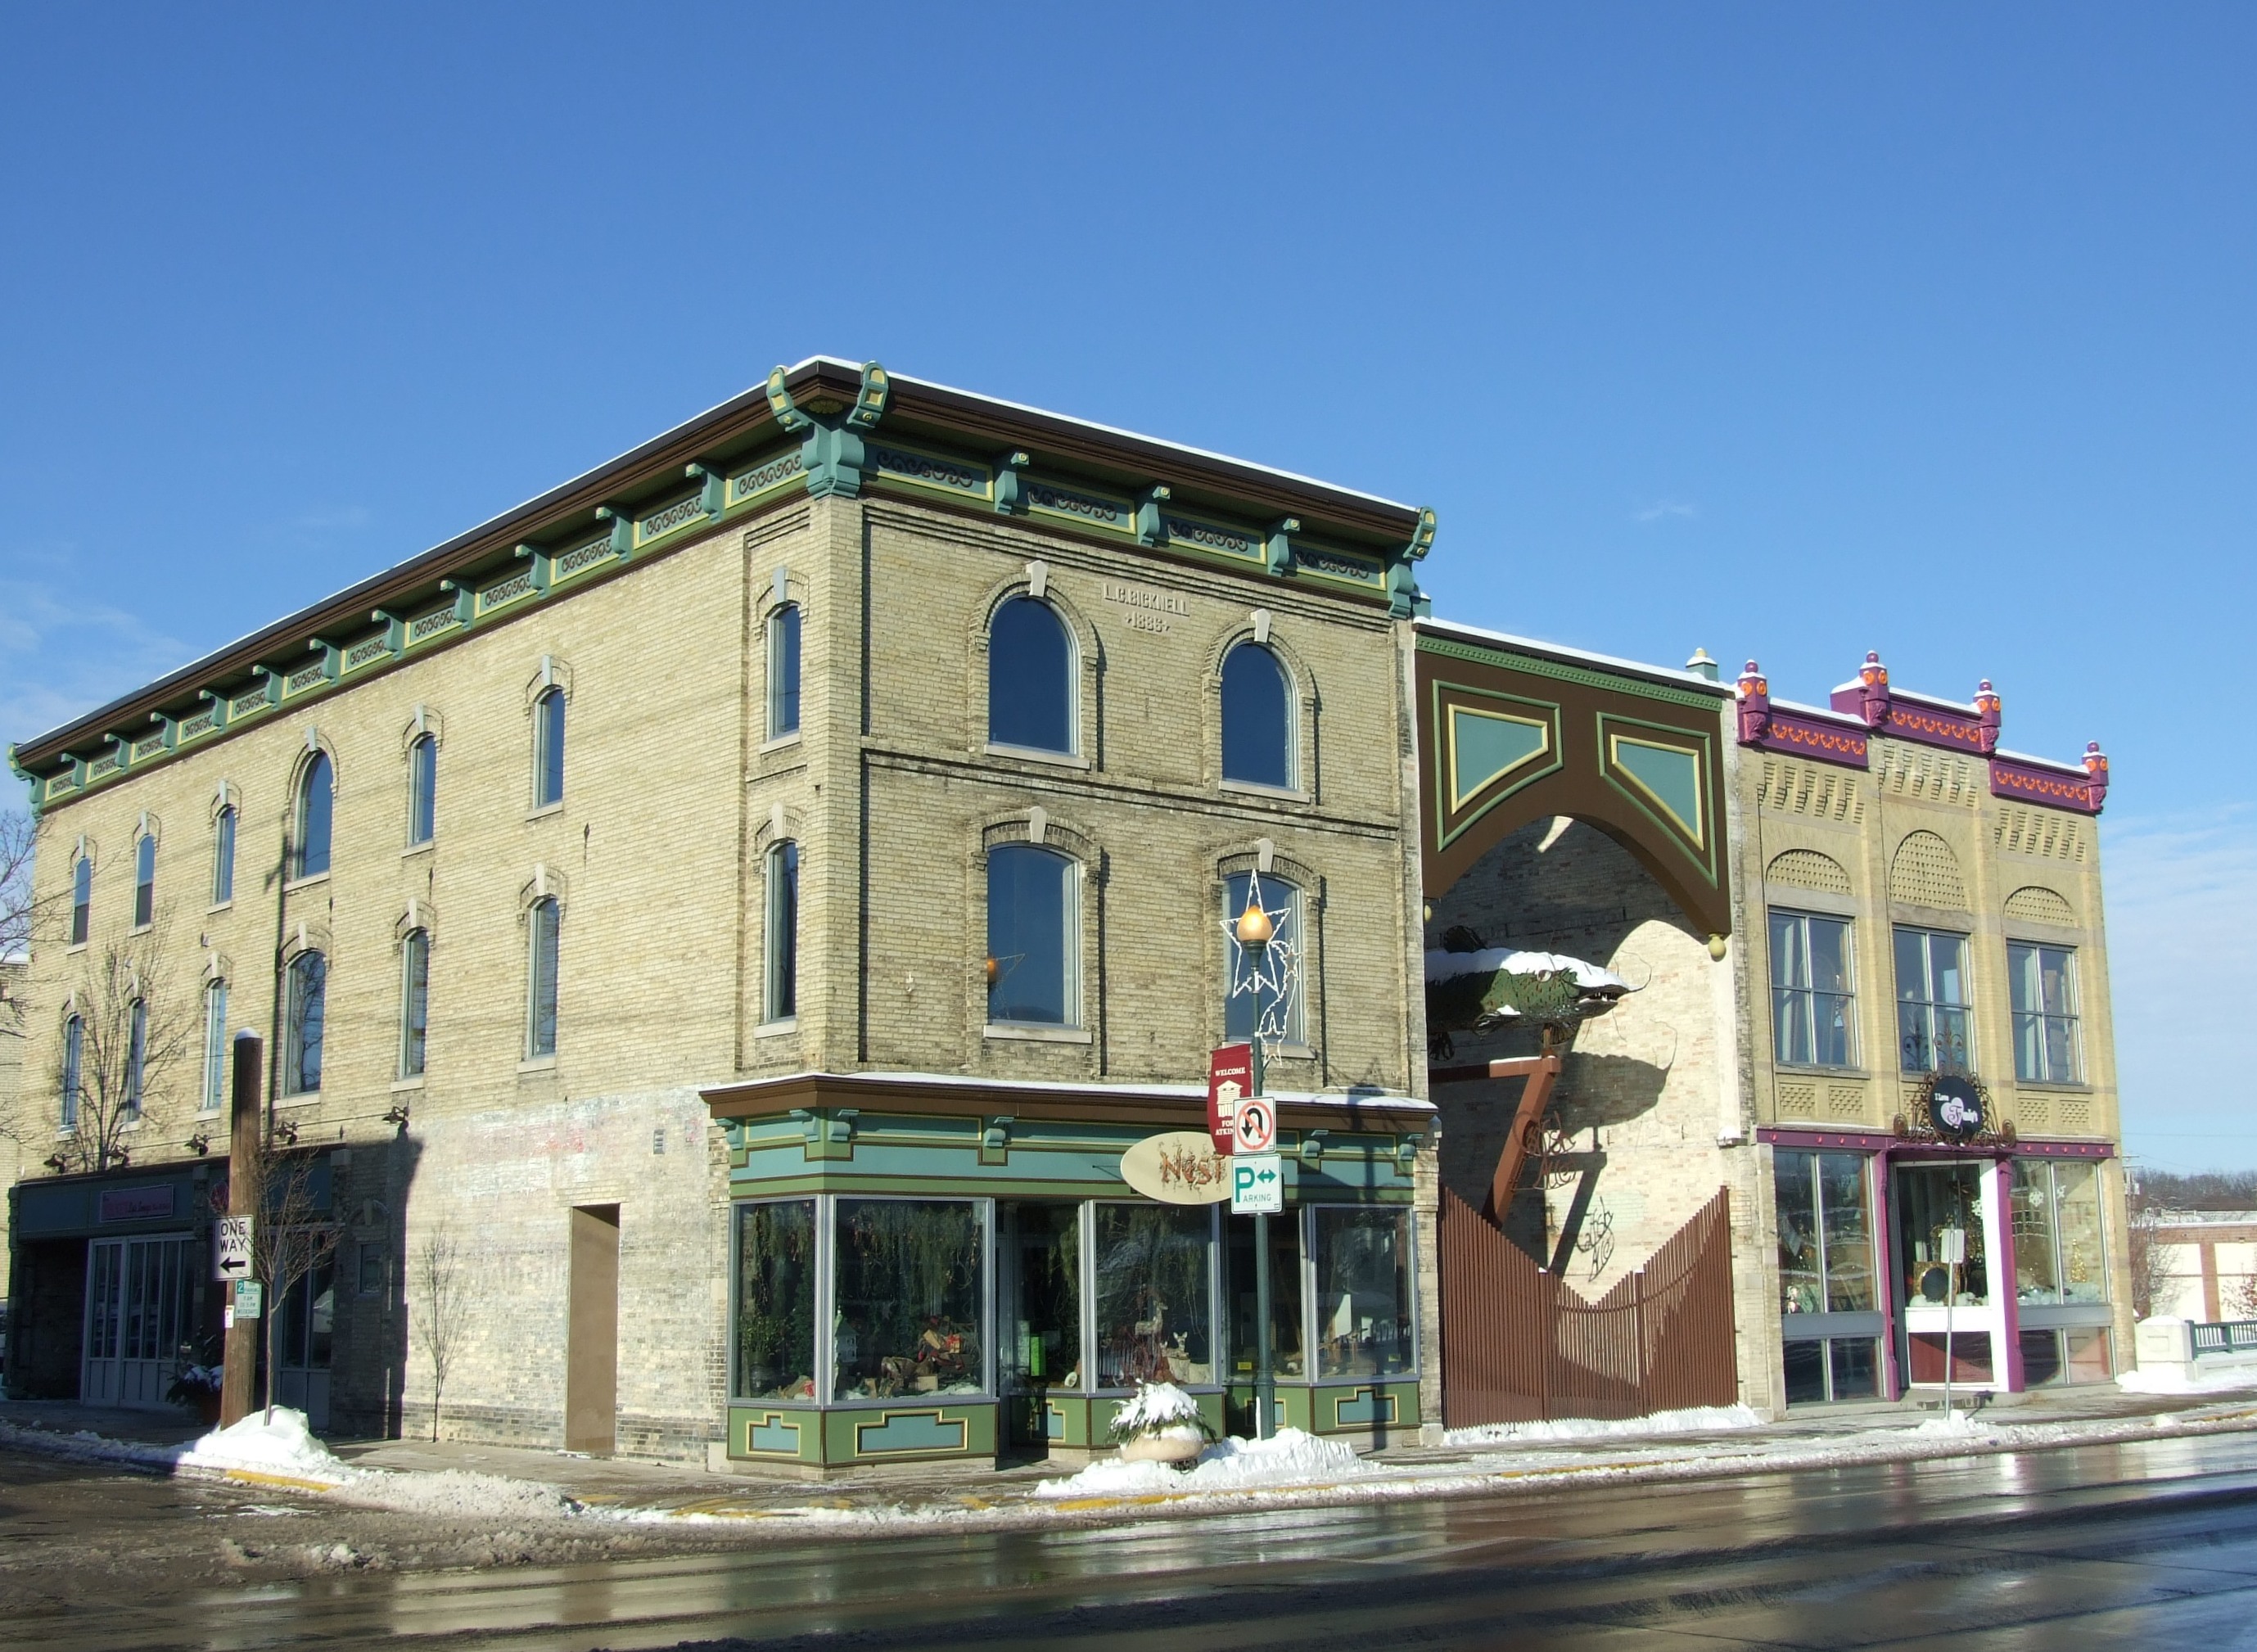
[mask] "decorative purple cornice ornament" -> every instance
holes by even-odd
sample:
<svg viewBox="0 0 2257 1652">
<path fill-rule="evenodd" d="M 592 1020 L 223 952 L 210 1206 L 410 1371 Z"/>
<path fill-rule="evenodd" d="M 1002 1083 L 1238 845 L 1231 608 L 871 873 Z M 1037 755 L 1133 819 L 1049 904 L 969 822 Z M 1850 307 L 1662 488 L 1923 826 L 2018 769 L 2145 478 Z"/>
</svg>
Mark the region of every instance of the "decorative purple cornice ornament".
<svg viewBox="0 0 2257 1652">
<path fill-rule="evenodd" d="M 1999 741 L 2002 721 L 2002 697 L 1995 691 L 1990 679 L 1981 681 L 1973 702 L 1978 722 L 1978 741 L 1980 751 L 1986 755 L 1995 752 Z"/>
<path fill-rule="evenodd" d="M 1770 715 L 1770 700 L 1767 680 L 1761 674 L 1757 660 L 1749 660 L 1737 681 L 1738 740 L 1743 745 L 1754 745 L 1761 740 L 1766 730 Z"/>
<path fill-rule="evenodd" d="M 1891 701 L 1888 669 L 1881 661 L 1877 651 L 1870 651 L 1857 674 L 1862 702 L 1857 710 L 1869 729 L 1880 730 L 1888 723 Z"/>
<path fill-rule="evenodd" d="M 2109 760 L 2097 741 L 2089 742 L 2082 760 L 2087 775 L 2087 791 L 2091 809 L 2096 815 L 2102 809 L 2109 786 L 2110 773 Z"/>
</svg>

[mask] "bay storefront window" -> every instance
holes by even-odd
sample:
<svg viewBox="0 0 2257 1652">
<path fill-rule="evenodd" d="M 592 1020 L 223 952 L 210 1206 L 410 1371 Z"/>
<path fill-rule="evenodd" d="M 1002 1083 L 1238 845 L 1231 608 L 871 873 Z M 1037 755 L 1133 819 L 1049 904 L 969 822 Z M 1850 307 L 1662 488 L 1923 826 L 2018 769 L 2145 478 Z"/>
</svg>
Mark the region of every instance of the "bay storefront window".
<svg viewBox="0 0 2257 1652">
<path fill-rule="evenodd" d="M 983 1204 L 971 1201 L 841 1198 L 836 1202 L 834 1353 L 836 1399 L 852 1400 L 984 1392 L 987 1312 Z"/>
<path fill-rule="evenodd" d="M 1311 1211 L 1319 1378 L 1364 1378 L 1404 1373 L 1414 1367 L 1410 1211 L 1398 1208 L 1320 1207 Z"/>
<path fill-rule="evenodd" d="M 818 1316 L 816 1208 L 813 1199 L 740 1204 L 737 1208 L 734 1395 L 740 1399 L 813 1399 L 816 1395 L 816 1332 Z"/>
<path fill-rule="evenodd" d="M 1786 1400 L 1791 1403 L 1871 1397 L 1878 1392 L 1877 1339 L 1882 1328 L 1876 1284 L 1871 1183 L 1865 1154 L 1780 1148 L 1773 1161 Z"/>
<path fill-rule="evenodd" d="M 1852 994 L 1850 926 L 1847 921 L 1801 913 L 1774 911 L 1770 914 L 1770 942 L 1776 1060 L 1787 1064 L 1846 1068 L 1855 1065 L 1854 1001 Z"/>
<path fill-rule="evenodd" d="M 2013 1161 L 2011 1206 L 2015 1296 L 2020 1317 L 2018 1345 L 2026 1387 L 2108 1380 L 2112 1375 L 2099 1168 L 2090 1161 L 2018 1158 Z"/>
<path fill-rule="evenodd" d="M 1213 1345 L 1212 1217 L 1206 1206 L 1098 1204 L 1094 1211 L 1096 1381 L 1099 1388 L 1124 1388 L 1143 1380 L 1206 1386 L 1216 1380 Z"/>
</svg>

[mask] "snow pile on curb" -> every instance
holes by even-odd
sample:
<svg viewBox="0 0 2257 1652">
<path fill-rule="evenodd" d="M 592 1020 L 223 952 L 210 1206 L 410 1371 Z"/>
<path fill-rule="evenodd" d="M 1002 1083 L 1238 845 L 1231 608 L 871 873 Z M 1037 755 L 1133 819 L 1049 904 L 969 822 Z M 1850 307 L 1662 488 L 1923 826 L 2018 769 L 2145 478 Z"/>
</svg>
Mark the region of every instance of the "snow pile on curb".
<svg viewBox="0 0 2257 1652">
<path fill-rule="evenodd" d="M 354 1475 L 311 1431 L 304 1413 L 279 1406 L 271 1411 L 255 1410 L 231 1426 L 209 1432 L 176 1453 L 173 1459 L 182 1466 L 253 1472 L 341 1485 Z"/>
<path fill-rule="evenodd" d="M 1930 1437 L 1943 1436 L 1960 1438 L 1989 1437 L 1996 1432 L 1997 1424 L 1970 1411 L 1955 1409 L 1946 1415 L 1924 1418 L 1908 1432 L 1915 1437 Z"/>
<path fill-rule="evenodd" d="M 1053 1499 L 1094 1495 L 1133 1494 L 1306 1486 L 1369 1475 L 1379 1472 L 1362 1463 L 1349 1446 L 1287 1427 L 1270 1440 L 1250 1441 L 1233 1437 L 1206 1448 L 1193 1468 L 1182 1472 L 1157 1463 L 1100 1459 L 1066 1479 L 1040 1482 L 1036 1495 Z"/>
<path fill-rule="evenodd" d="M 1760 1426 L 1764 1419 L 1746 1405 L 1692 1408 L 1619 1420 L 1570 1418 L 1550 1421 L 1483 1425 L 1449 1430 L 1443 1437 L 1447 1445 L 1525 1444 L 1606 1438 L 1633 1438 L 1669 1434 L 1730 1430 Z"/>
<path fill-rule="evenodd" d="M 505 1520 L 568 1518 L 593 1513 L 553 1486 L 540 1482 L 461 1470 L 411 1472 L 346 1469 L 351 1478 L 340 1490 L 341 1495 L 352 1501 L 400 1512 L 419 1513 L 444 1517 Z"/>
</svg>

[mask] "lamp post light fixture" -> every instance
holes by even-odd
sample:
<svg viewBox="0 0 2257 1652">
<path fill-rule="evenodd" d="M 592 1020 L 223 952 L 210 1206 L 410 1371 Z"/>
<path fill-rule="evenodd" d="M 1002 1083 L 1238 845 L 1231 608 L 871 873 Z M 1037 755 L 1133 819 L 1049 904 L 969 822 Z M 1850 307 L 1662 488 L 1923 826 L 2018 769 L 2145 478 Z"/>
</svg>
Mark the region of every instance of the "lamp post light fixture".
<svg viewBox="0 0 2257 1652">
<path fill-rule="evenodd" d="M 1255 1432 L 1259 1440 L 1275 1437 L 1275 1386 L 1269 1217 L 1264 1212 L 1253 1215 L 1256 1288 Z M 1258 876 L 1249 881 L 1249 904 L 1234 926 L 1235 937 L 1252 959 L 1251 981 L 1255 997 L 1253 1027 L 1250 1041 L 1250 1089 L 1255 1097 L 1265 1095 L 1265 1027 L 1269 1018 L 1267 953 L 1276 934 L 1276 924 L 1262 906 Z"/>
</svg>

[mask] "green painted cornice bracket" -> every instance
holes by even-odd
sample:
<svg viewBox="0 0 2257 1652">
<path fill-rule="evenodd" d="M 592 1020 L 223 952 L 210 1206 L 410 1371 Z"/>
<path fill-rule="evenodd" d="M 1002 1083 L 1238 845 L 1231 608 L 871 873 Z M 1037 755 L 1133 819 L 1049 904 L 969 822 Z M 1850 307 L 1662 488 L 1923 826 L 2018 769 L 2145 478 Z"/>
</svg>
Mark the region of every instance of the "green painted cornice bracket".
<svg viewBox="0 0 2257 1652">
<path fill-rule="evenodd" d="M 530 544 L 520 544 L 514 547 L 514 557 L 529 562 L 535 597 L 546 596 L 549 587 L 554 561 L 548 554 Z"/>
<path fill-rule="evenodd" d="M 802 434 L 814 427 L 813 419 L 796 406 L 787 386 L 787 367 L 779 365 L 773 369 L 766 382 L 765 392 L 773 416 L 780 428 L 788 433 Z"/>
<path fill-rule="evenodd" d="M 726 478 L 722 468 L 701 463 L 693 463 L 685 467 L 685 477 L 701 483 L 700 507 L 708 518 L 717 518 L 722 514 L 725 505 Z"/>
<path fill-rule="evenodd" d="M 320 638 L 309 639 L 307 651 L 322 656 L 322 669 L 326 681 L 335 682 L 340 675 L 342 651 L 337 646 Z"/>
<path fill-rule="evenodd" d="M 1314 1174 L 1320 1170 L 1328 1130 L 1323 1126 L 1303 1131 L 1298 1147 L 1298 1154 L 1301 1167 L 1306 1173 Z"/>
<path fill-rule="evenodd" d="M 1020 473 L 1032 462 L 1027 452 L 1015 450 L 998 456 L 993 461 L 994 474 L 994 509 L 1000 515 L 1022 515 L 1029 509 Z"/>
<path fill-rule="evenodd" d="M 24 767 L 18 760 L 17 746 L 11 742 L 7 747 L 5 754 L 8 769 L 26 787 L 30 810 L 36 818 L 45 801 L 45 784 L 42 777 Z"/>
<path fill-rule="evenodd" d="M 227 725 L 229 712 L 229 698 L 212 689 L 207 688 L 199 691 L 199 698 L 210 707 L 211 728 L 216 732 L 224 730 Z"/>
<path fill-rule="evenodd" d="M 1437 514 L 1432 508 L 1421 507 L 1419 512 L 1419 520 L 1412 539 L 1400 554 L 1404 560 L 1422 561 L 1432 548 L 1437 525 Z"/>
<path fill-rule="evenodd" d="M 407 632 L 406 621 L 383 609 L 377 609 L 371 611 L 371 621 L 385 627 L 385 642 L 388 653 L 395 660 L 404 653 Z"/>
<path fill-rule="evenodd" d="M 1299 519 L 1288 517 L 1276 523 L 1269 531 L 1266 547 L 1266 569 L 1271 575 L 1283 577 L 1292 573 L 1295 566 L 1291 536 L 1302 531 Z"/>
<path fill-rule="evenodd" d="M 475 592 L 471 588 L 454 580 L 441 580 L 439 588 L 442 593 L 451 594 L 456 628 L 466 631 L 473 627 L 477 618 Z"/>
<path fill-rule="evenodd" d="M 178 720 L 161 713 L 152 711 L 149 716 L 149 722 L 160 726 L 163 750 L 169 752 L 177 748 Z"/>
<path fill-rule="evenodd" d="M 1008 1164 L 1010 1131 L 1016 1119 L 1015 1114 L 986 1117 L 980 1133 L 978 1158 L 980 1164 L 992 1166 Z"/>
<path fill-rule="evenodd" d="M 613 554 L 622 561 L 630 560 L 634 552 L 633 512 L 619 507 L 607 505 L 597 507 L 594 513 L 597 520 L 610 524 L 611 546 Z"/>
<path fill-rule="evenodd" d="M 1140 546 L 1154 548 L 1164 547 L 1168 542 L 1168 534 L 1160 506 L 1171 498 L 1171 491 L 1166 485 L 1155 484 L 1147 490 L 1138 502 L 1136 515 L 1136 539 Z"/>
<path fill-rule="evenodd" d="M 266 704 L 271 707 L 280 704 L 285 672 L 263 662 L 251 667 L 253 676 L 264 695 Z"/>
<path fill-rule="evenodd" d="M 132 742 L 131 738 L 111 731 L 105 731 L 103 738 L 111 744 L 118 772 L 129 770 L 132 762 Z"/>
<path fill-rule="evenodd" d="M 865 364 L 862 369 L 860 386 L 854 407 L 847 413 L 845 423 L 851 427 L 866 430 L 874 428 L 884 413 L 888 398 L 890 381 L 881 365 L 874 360 Z"/>
</svg>

